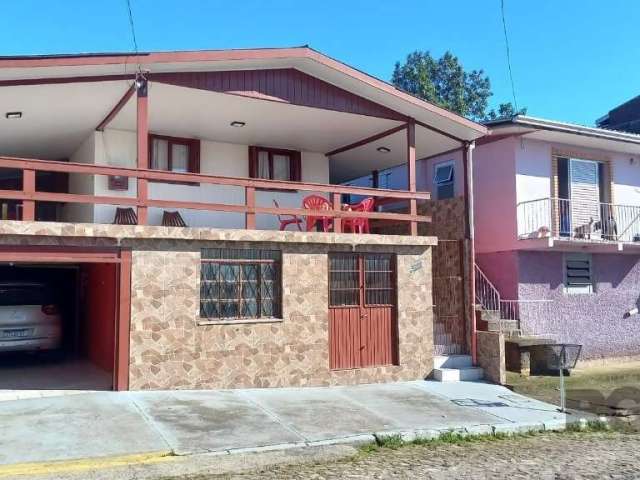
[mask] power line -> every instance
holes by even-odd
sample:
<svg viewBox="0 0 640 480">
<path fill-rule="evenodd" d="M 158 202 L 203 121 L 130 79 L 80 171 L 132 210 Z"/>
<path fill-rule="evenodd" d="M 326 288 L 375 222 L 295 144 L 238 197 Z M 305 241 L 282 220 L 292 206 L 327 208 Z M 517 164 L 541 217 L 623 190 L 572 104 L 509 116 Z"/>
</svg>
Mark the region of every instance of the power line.
<svg viewBox="0 0 640 480">
<path fill-rule="evenodd" d="M 136 78 L 140 75 L 142 75 L 141 66 L 139 57 L 139 53 L 136 35 L 135 26 L 130 0 L 125 0 L 127 6 L 129 23 L 134 50 L 136 58 L 137 65 L 137 69 Z M 124 67 L 126 74 L 127 64 L 127 57 L 125 57 Z"/>
<path fill-rule="evenodd" d="M 135 53 L 138 54 L 138 49 L 134 22 L 130 0 L 126 0 L 128 10 L 128 14 L 130 27 L 133 43 Z"/>
<path fill-rule="evenodd" d="M 505 41 L 507 62 L 514 104 L 516 114 L 519 112 L 517 100 L 511 64 L 511 60 L 509 43 L 506 22 L 505 17 L 505 13 L 504 0 L 501 0 L 501 12 L 503 28 Z"/>
</svg>

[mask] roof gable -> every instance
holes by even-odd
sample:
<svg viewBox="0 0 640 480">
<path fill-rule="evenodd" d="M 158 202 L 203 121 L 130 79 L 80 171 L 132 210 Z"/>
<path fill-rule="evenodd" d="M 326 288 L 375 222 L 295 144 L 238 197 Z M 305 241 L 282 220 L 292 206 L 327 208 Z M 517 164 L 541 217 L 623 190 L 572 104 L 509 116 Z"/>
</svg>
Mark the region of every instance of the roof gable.
<svg viewBox="0 0 640 480">
<path fill-rule="evenodd" d="M 397 120 L 406 120 L 406 117 L 390 109 L 312 76 L 292 68 L 276 69 L 199 72 L 156 73 L 150 76 L 151 81 L 184 87 L 230 94 L 297 105 Z"/>
</svg>

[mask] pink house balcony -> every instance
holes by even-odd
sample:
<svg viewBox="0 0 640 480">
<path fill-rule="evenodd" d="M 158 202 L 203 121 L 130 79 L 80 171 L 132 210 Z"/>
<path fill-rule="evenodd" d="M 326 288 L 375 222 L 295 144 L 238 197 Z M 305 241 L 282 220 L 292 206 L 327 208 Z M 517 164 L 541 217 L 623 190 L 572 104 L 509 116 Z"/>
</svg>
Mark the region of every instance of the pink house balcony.
<svg viewBox="0 0 640 480">
<path fill-rule="evenodd" d="M 622 205 L 592 201 L 583 201 L 560 198 L 543 198 L 519 203 L 517 207 L 518 223 L 518 238 L 522 240 L 547 238 L 564 241 L 573 241 L 596 244 L 616 243 L 635 244 L 640 245 L 640 206 Z"/>
</svg>

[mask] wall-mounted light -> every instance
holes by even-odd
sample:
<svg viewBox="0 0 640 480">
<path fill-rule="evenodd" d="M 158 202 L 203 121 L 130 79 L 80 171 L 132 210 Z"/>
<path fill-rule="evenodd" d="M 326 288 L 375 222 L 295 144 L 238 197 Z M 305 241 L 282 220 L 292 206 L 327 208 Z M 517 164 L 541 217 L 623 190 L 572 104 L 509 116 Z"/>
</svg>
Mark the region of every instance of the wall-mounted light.
<svg viewBox="0 0 640 480">
<path fill-rule="evenodd" d="M 377 148 L 377 151 L 381 153 L 389 153 L 391 150 L 389 148 L 382 146 L 381 146 Z"/>
<path fill-rule="evenodd" d="M 241 121 L 233 121 L 229 124 L 233 127 L 235 127 L 240 128 L 245 126 L 246 124 L 245 122 Z"/>
<path fill-rule="evenodd" d="M 8 119 L 20 119 L 22 116 L 22 112 L 18 111 L 14 111 L 10 112 L 6 112 L 5 117 Z"/>
</svg>

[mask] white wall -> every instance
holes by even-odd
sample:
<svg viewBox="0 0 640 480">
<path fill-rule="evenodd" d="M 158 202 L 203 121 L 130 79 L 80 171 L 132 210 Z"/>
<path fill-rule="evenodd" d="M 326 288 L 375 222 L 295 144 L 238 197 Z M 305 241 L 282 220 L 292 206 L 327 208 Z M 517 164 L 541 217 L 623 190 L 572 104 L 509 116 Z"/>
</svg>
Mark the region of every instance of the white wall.
<svg viewBox="0 0 640 480">
<path fill-rule="evenodd" d="M 615 203 L 621 205 L 629 205 L 640 206 L 640 157 L 627 154 L 612 154 L 613 168 L 613 180 L 614 184 L 613 191 L 613 198 Z"/>
<path fill-rule="evenodd" d="M 454 168 L 454 196 L 458 197 L 464 195 L 464 177 L 463 154 L 462 149 L 441 155 L 418 161 L 416 166 L 417 174 L 417 189 L 420 191 L 428 191 L 432 193 L 432 198 L 437 200 L 437 192 L 433 180 L 436 166 L 442 163 L 453 162 Z"/>
<path fill-rule="evenodd" d="M 462 196 L 464 188 L 464 175 L 462 157 L 462 149 L 451 152 L 426 159 L 421 159 L 416 162 L 416 186 L 418 191 L 428 192 L 432 192 L 432 198 L 436 199 L 436 195 L 433 181 L 435 170 L 435 166 L 440 163 L 452 161 L 454 164 L 454 196 Z M 380 188 L 385 188 L 406 190 L 408 182 L 407 173 L 407 165 L 403 164 L 398 166 L 380 171 L 379 176 Z M 368 187 L 372 187 L 371 178 L 371 174 L 348 182 L 348 185 Z"/>
<path fill-rule="evenodd" d="M 522 138 L 515 141 L 516 169 L 516 189 L 517 195 L 516 199 L 517 203 L 550 197 L 551 187 L 551 166 L 552 162 L 551 151 L 551 144 Z"/>
<path fill-rule="evenodd" d="M 72 203 L 68 203 L 63 207 L 61 215 L 64 221 L 69 221 L 85 223 L 89 223 L 93 222 L 93 206 L 88 204 Z M 69 174 L 69 193 L 94 195 L 94 183 L 93 179 L 90 175 L 76 174 Z M 93 134 L 86 138 L 74 153 L 70 157 L 70 162 L 85 163 L 93 163 L 95 156 L 95 138 Z"/>
<path fill-rule="evenodd" d="M 187 201 L 232 204 L 244 204 L 244 188 L 238 187 L 204 184 L 198 185 L 181 185 L 151 182 L 149 186 L 149 197 L 157 199 L 173 199 Z M 248 145 L 243 145 L 201 140 L 200 165 L 202 174 L 238 177 L 248 177 Z M 96 164 L 135 167 L 136 151 L 136 132 L 107 129 L 102 133 L 96 132 L 96 149 L 95 154 Z M 188 226 L 199 227 L 232 228 L 244 228 L 244 214 L 189 210 L 179 210 Z M 322 153 L 302 152 L 302 181 L 329 184 L 329 159 Z M 273 199 L 277 200 L 282 207 L 301 207 L 302 198 L 312 192 L 283 192 L 257 191 L 256 196 L 256 203 L 261 206 L 273 206 Z M 129 179 L 129 190 L 120 192 L 108 190 L 108 178 L 103 176 L 97 176 L 95 180 L 95 195 L 136 196 L 135 180 Z M 115 206 L 101 206 L 95 208 L 95 223 L 112 223 L 115 212 Z M 256 224 L 258 229 L 278 229 L 279 223 L 275 215 L 257 215 Z M 151 208 L 149 212 L 149 225 L 160 225 L 162 216 L 162 209 Z"/>
</svg>

